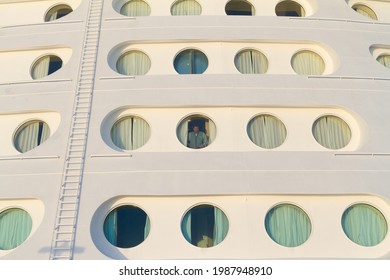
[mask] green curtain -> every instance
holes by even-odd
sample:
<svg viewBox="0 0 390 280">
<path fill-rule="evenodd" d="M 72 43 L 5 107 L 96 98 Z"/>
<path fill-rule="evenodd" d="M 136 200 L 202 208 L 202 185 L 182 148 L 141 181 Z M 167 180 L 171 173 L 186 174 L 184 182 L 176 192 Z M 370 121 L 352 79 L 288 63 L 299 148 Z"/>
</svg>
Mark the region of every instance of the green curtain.
<svg viewBox="0 0 390 280">
<path fill-rule="evenodd" d="M 268 68 L 268 62 L 266 57 L 260 52 L 256 50 L 244 50 L 237 54 L 234 61 L 235 65 L 239 72 L 243 74 L 261 74 L 266 73 L 266 72 Z"/>
<path fill-rule="evenodd" d="M 20 245 L 26 240 L 30 233 L 32 228 L 32 220 L 29 214 L 25 211 L 21 209 L 13 208 L 14 209 L 9 209 L 0 213 L 0 250 L 8 250 L 16 248 Z"/>
<path fill-rule="evenodd" d="M 325 64 L 322 58 L 317 54 L 311 51 L 302 51 L 297 53 L 292 57 L 291 64 L 296 73 L 300 75 L 320 75 L 324 72 L 325 66 Z"/>
<path fill-rule="evenodd" d="M 294 247 L 298 246 L 302 244 L 308 239 L 311 232 L 311 224 L 309 219 L 304 211 L 297 207 L 293 205 L 287 204 L 283 204 L 275 207 L 268 212 L 266 216 L 265 223 L 266 230 L 268 234 L 274 241 L 283 246 L 290 247 Z"/>
<path fill-rule="evenodd" d="M 132 0 L 130 1 L 129 1 L 123 5 L 120 11 L 121 14 L 124 15 L 131 17 L 148 16 L 150 15 L 151 11 L 150 6 L 145 2 L 141 0 Z"/>
<path fill-rule="evenodd" d="M 377 59 L 377 61 L 386 67 L 390 69 L 390 55 L 380 55 Z"/>
<path fill-rule="evenodd" d="M 312 131 L 313 135 L 319 144 L 327 148 L 332 149 L 340 149 L 346 146 L 349 142 L 351 138 L 351 132 L 349 127 L 340 117 L 333 116 L 327 115 L 329 116 L 324 116 L 315 121 L 313 125 Z"/>
<path fill-rule="evenodd" d="M 132 76 L 141 75 L 145 75 L 149 70 L 151 66 L 151 62 L 149 58 L 145 53 L 138 51 L 129 51 L 121 56 L 118 60 L 117 65 L 117 70 L 120 74 Z"/>
<path fill-rule="evenodd" d="M 254 118 L 249 122 L 247 130 L 248 135 L 252 142 L 259 146 L 263 148 L 270 149 L 276 148 L 281 145 L 284 141 L 287 133 L 284 124 L 280 120 L 273 116 L 269 115 L 261 115 Z"/>
<path fill-rule="evenodd" d="M 357 5 L 352 6 L 352 10 L 353 9 L 358 13 L 362 15 L 371 19 L 376 20 L 378 19 L 374 11 L 370 8 L 366 6 L 361 4 L 357 4 Z"/>
<path fill-rule="evenodd" d="M 387 224 L 385 219 L 381 212 L 375 208 L 369 205 L 365 204 L 357 204 L 348 208 L 344 213 L 342 217 L 342 226 L 345 233 L 349 239 L 358 244 L 364 246 L 374 246 L 380 243 L 385 237 L 387 233 Z"/>
<path fill-rule="evenodd" d="M 171 14 L 175 16 L 183 16 L 200 15 L 201 13 L 201 7 L 199 3 L 197 1 L 193 0 L 180 0 L 175 2 L 171 8 Z"/>
</svg>

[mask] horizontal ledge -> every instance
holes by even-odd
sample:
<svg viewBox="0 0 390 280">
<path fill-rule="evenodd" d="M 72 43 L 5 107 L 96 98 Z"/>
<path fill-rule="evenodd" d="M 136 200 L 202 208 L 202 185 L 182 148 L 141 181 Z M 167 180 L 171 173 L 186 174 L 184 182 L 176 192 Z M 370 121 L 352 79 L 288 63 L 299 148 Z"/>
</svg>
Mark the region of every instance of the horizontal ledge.
<svg viewBox="0 0 390 280">
<path fill-rule="evenodd" d="M 23 160 L 40 159 L 58 159 L 61 157 L 59 156 L 23 156 L 20 156 L 16 157 L 0 157 L 0 161 L 15 160 Z"/>
<path fill-rule="evenodd" d="M 92 158 L 115 158 L 113 157 L 120 158 L 126 158 L 133 157 L 133 155 L 131 154 L 97 154 L 89 156 Z"/>
<path fill-rule="evenodd" d="M 129 79 L 134 79 L 137 77 L 135 76 L 114 76 L 110 77 L 99 77 L 99 80 L 113 80 L 122 79 L 124 80 Z"/>
<path fill-rule="evenodd" d="M 136 17 L 123 17 L 119 18 L 106 18 L 103 20 L 108 21 L 121 21 L 132 20 L 136 20 Z"/>
<path fill-rule="evenodd" d="M 6 82 L 0 83 L 0 85 L 9 85 L 26 84 L 36 84 L 47 83 L 64 82 L 69 82 L 73 80 L 71 79 L 57 79 L 53 80 L 38 80 L 24 81 Z"/>
<path fill-rule="evenodd" d="M 390 153 L 336 153 L 333 155 L 338 156 L 373 156 L 371 157 L 378 156 L 390 156 Z"/>
<path fill-rule="evenodd" d="M 49 25 L 56 25 L 63 24 L 76 23 L 80 23 L 84 21 L 80 20 L 73 20 L 71 21 L 54 21 L 38 23 L 26 24 L 17 25 L 7 26 L 3 26 L 0 28 L 7 29 L 11 28 L 26 27 L 36 26 Z"/>
<path fill-rule="evenodd" d="M 366 24 L 381 25 L 390 25 L 390 23 L 374 21 L 364 20 L 355 20 L 345 19 L 329 18 L 325 18 L 307 17 L 288 17 L 289 19 L 294 20 L 300 20 L 319 21 L 325 21 L 330 22 L 328 21 L 339 22 L 358 23 Z"/>
<path fill-rule="evenodd" d="M 376 81 L 381 80 L 386 81 L 390 81 L 390 78 L 380 77 L 376 77 L 352 76 L 323 76 L 311 75 L 306 76 L 309 78 L 330 79 L 349 80 L 369 80 Z"/>
</svg>

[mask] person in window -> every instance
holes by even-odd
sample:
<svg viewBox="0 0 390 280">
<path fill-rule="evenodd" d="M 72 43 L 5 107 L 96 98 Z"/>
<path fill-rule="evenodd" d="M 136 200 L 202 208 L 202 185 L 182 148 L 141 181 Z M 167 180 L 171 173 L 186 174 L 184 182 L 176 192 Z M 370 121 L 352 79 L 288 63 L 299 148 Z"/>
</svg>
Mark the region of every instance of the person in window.
<svg viewBox="0 0 390 280">
<path fill-rule="evenodd" d="M 208 139 L 207 134 L 199 130 L 199 126 L 198 125 L 194 125 L 193 127 L 193 131 L 190 132 L 188 136 L 188 140 L 187 147 L 195 149 L 198 149 L 206 147 L 208 143 Z"/>
</svg>

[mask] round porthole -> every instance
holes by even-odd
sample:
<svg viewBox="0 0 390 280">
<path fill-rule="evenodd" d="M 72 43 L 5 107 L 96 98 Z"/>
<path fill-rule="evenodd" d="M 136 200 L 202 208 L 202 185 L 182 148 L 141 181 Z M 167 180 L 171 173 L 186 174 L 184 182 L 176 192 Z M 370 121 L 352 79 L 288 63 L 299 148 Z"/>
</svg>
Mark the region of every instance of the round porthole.
<svg viewBox="0 0 390 280">
<path fill-rule="evenodd" d="M 149 71 L 151 66 L 151 62 L 148 56 L 144 53 L 140 51 L 134 50 L 132 50 L 127 52 L 120 56 L 116 64 L 117 72 L 124 75 L 135 76 L 140 75 L 144 75 Z"/>
<path fill-rule="evenodd" d="M 58 5 L 50 9 L 46 14 L 45 18 L 45 22 L 53 21 L 61 18 L 67 15 L 73 11 L 71 7 L 67 5 L 63 4 L 59 5 Z"/>
<path fill-rule="evenodd" d="M 312 51 L 307 50 L 303 50 L 295 54 L 294 55 L 291 60 L 291 65 L 295 72 L 300 75 L 322 75 L 325 69 L 325 64 L 323 59 L 316 53 Z"/>
<path fill-rule="evenodd" d="M 330 115 L 326 115 L 319 118 L 315 121 L 312 128 L 312 132 L 314 137 L 319 144 L 326 148 L 334 150 L 343 148 L 348 145 L 351 139 L 351 131 L 348 125 L 345 121 L 338 117 Z"/>
<path fill-rule="evenodd" d="M 112 126 L 111 133 L 111 138 L 113 143 L 119 148 L 125 150 L 134 150 L 144 146 L 150 137 L 150 129 L 149 125 L 146 121 L 139 117 L 135 116 L 125 116 L 120 119 Z"/>
<path fill-rule="evenodd" d="M 271 149 L 281 146 L 285 140 L 287 132 L 285 127 L 283 123 L 277 118 L 273 116 L 269 115 L 259 115 L 250 120 L 247 127 L 247 133 L 252 142 L 258 146 L 267 149 Z"/>
<path fill-rule="evenodd" d="M 61 59 L 57 56 L 53 55 L 46 55 L 37 60 L 34 64 L 32 68 L 31 75 L 33 79 L 39 79 L 47 76 L 55 72 L 61 68 L 63 63 Z"/>
<path fill-rule="evenodd" d="M 371 19 L 376 20 L 378 19 L 377 16 L 373 10 L 367 6 L 362 4 L 356 4 L 352 6 L 352 9 L 358 13 L 362 15 Z"/>
<path fill-rule="evenodd" d="M 207 69 L 208 65 L 208 60 L 206 56 L 203 52 L 193 49 L 189 49 L 181 52 L 175 57 L 174 62 L 174 67 L 178 74 L 202 74 Z"/>
<path fill-rule="evenodd" d="M 40 145 L 49 138 L 50 134 L 50 130 L 48 126 L 45 122 L 38 120 L 29 121 L 24 124 L 16 131 L 14 139 L 14 146 L 19 152 L 24 153 L 31 150 L 36 147 Z"/>
<path fill-rule="evenodd" d="M 171 15 L 176 16 L 196 16 L 201 14 L 202 10 L 201 6 L 197 1 L 193 0 L 178 0 L 172 5 L 171 10 Z"/>
<path fill-rule="evenodd" d="M 15 248 L 19 246 L 27 239 L 31 232 L 32 226 L 32 220 L 29 214 L 25 211 L 21 209 L 17 208 L 12 208 L 4 211 L 0 213 L 0 250 L 10 250 Z"/>
<path fill-rule="evenodd" d="M 179 141 L 185 146 L 192 149 L 200 149 L 204 148 L 208 146 L 215 140 L 216 134 L 216 127 L 213 121 L 206 117 L 201 115 L 191 115 L 180 122 L 180 123 L 177 129 L 177 136 Z"/>
<path fill-rule="evenodd" d="M 267 72 L 268 68 L 268 61 L 264 54 L 256 50 L 252 49 L 247 49 L 239 52 L 235 57 L 234 62 L 237 69 L 240 73 L 245 74 L 263 74 Z"/>
<path fill-rule="evenodd" d="M 132 17 L 149 16 L 151 12 L 150 6 L 144 1 L 140 0 L 130 0 L 123 5 L 120 10 L 120 14 L 127 16 Z"/>
</svg>

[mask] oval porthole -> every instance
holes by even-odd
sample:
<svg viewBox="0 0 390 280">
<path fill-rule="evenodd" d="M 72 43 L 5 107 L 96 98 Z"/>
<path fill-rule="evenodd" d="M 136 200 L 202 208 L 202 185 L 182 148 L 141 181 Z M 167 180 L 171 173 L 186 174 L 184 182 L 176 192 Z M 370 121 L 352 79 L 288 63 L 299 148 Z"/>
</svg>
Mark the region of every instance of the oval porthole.
<svg viewBox="0 0 390 280">
<path fill-rule="evenodd" d="M 312 128 L 312 132 L 314 137 L 319 144 L 326 148 L 335 150 L 343 148 L 348 145 L 351 139 L 351 131 L 348 125 L 345 121 L 338 117 L 331 115 L 327 115 L 319 118 L 315 121 Z"/>
<path fill-rule="evenodd" d="M 40 145 L 48 139 L 50 135 L 50 131 L 49 127 L 45 122 L 38 120 L 28 121 L 28 122 L 24 124 L 16 131 L 14 139 L 14 146 L 19 152 L 24 153 L 31 150 Z"/>
<path fill-rule="evenodd" d="M 0 213 L 0 250 L 10 250 L 15 248 L 19 246 L 27 239 L 31 232 L 32 226 L 32 220 L 30 215 L 25 211 L 21 209 L 17 208 L 12 208 L 4 211 Z"/>
<path fill-rule="evenodd" d="M 140 148 L 146 144 L 150 137 L 150 128 L 148 123 L 143 119 L 139 117 L 135 116 L 125 116 L 115 122 L 111 129 L 111 139 L 114 144 L 119 148 L 125 150 L 134 150 Z"/>
</svg>

